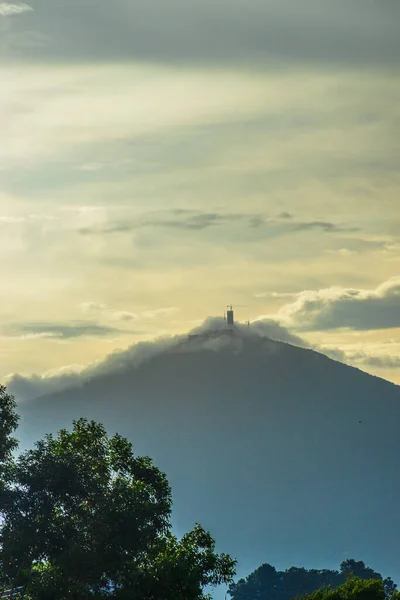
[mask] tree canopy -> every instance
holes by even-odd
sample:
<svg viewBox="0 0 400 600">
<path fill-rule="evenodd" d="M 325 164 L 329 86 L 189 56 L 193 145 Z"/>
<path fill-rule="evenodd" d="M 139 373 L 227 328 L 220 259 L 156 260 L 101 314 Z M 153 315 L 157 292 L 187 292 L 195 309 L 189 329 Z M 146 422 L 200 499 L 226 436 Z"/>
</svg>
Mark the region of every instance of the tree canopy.
<svg viewBox="0 0 400 600">
<path fill-rule="evenodd" d="M 383 580 L 381 574 L 366 566 L 363 561 L 356 561 L 352 558 L 342 562 L 339 570 L 320 570 L 292 567 L 284 571 L 278 571 L 271 565 L 266 563 L 262 565 L 244 579 L 230 585 L 229 592 L 232 600 L 290 600 L 299 596 L 306 596 L 320 589 L 335 589 L 344 584 L 348 578 L 356 577 L 362 580 L 375 580 L 381 582 L 387 598 L 392 596 L 397 587 L 390 577 Z"/>
<path fill-rule="evenodd" d="M 4 469 L 9 466 L 10 461 L 13 450 L 17 447 L 17 440 L 13 436 L 18 424 L 19 418 L 16 412 L 16 403 L 14 397 L 8 393 L 4 386 L 0 385 L 0 473 L 2 477 L 4 474 Z"/>
<path fill-rule="evenodd" d="M 347 573 L 348 577 L 346 581 L 335 589 L 328 587 L 324 587 L 314 592 L 303 597 L 303 600 L 385 600 L 386 596 L 386 591 L 383 579 L 370 578 L 372 579 L 364 579 L 355 576 L 351 573 Z M 391 598 L 394 600 L 399 600 L 400 596 L 399 592 L 393 591 Z"/>
<path fill-rule="evenodd" d="M 62 430 L 56 437 L 48 435 L 15 461 L 11 485 L 5 494 L 2 506 L 1 559 L 4 572 L 9 579 L 25 586 L 30 598 L 41 600 L 98 599 L 103 598 L 149 600 L 197 600 L 205 597 L 204 588 L 210 584 L 229 583 L 234 573 L 235 561 L 225 554 L 216 554 L 214 538 L 199 525 L 179 540 L 170 532 L 171 492 L 166 476 L 146 457 L 135 457 L 130 441 L 118 435 L 109 438 L 101 424 L 81 419 L 74 422 L 72 431 Z"/>
</svg>

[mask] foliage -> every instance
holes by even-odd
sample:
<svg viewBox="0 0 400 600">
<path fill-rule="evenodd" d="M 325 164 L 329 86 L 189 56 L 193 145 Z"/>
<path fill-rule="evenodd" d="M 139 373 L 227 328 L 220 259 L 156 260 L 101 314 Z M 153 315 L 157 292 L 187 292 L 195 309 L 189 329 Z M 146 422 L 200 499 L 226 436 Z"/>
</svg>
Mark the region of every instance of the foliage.
<svg viewBox="0 0 400 600">
<path fill-rule="evenodd" d="M 385 592 L 385 595 L 387 599 L 391 599 L 397 597 L 398 597 L 397 586 L 394 582 L 391 577 L 388 577 L 383 580 Z"/>
<path fill-rule="evenodd" d="M 119 435 L 108 437 L 103 425 L 81 419 L 73 423 L 73 431 L 61 430 L 56 438 L 49 434 L 17 460 L 13 474 L 15 487 L 7 496 L 3 508 L 2 548 L 1 555 L 4 570 L 9 579 L 27 585 L 31 599 L 52 600 L 103 598 L 150 600 L 196 600 L 202 597 L 205 585 L 231 581 L 235 563 L 229 556 L 216 554 L 213 538 L 199 526 L 178 541 L 170 532 L 171 493 L 167 478 L 152 463 L 148 457 L 135 457 L 130 442 Z"/>
<path fill-rule="evenodd" d="M 16 403 L 14 397 L 8 393 L 4 386 L 0 385 L 0 472 L 2 480 L 9 465 L 13 450 L 17 447 L 17 440 L 12 436 L 17 427 L 19 418 L 16 412 Z"/>
<path fill-rule="evenodd" d="M 12 453 L 17 447 L 17 440 L 12 436 L 18 425 L 19 418 L 16 412 L 16 403 L 14 397 L 8 393 L 5 387 L 0 384 L 0 514 L 5 503 L 9 490 L 9 485 L 12 480 L 13 464 Z M 0 563 L 0 594 L 3 595 L 10 587 L 8 580 Z"/>
<path fill-rule="evenodd" d="M 384 583 L 382 579 L 363 579 L 354 575 L 349 573 L 348 579 L 341 585 L 334 589 L 328 588 L 322 588 L 304 597 L 304 600 L 385 600 L 386 595 Z M 396 599 L 400 598 L 399 592 L 393 592 Z"/>
<path fill-rule="evenodd" d="M 340 572 L 342 576 L 342 579 L 351 576 L 365 580 L 372 579 L 379 580 L 383 579 L 381 575 L 365 565 L 363 561 L 356 561 L 353 559 L 349 559 L 342 562 L 340 566 Z"/>
<path fill-rule="evenodd" d="M 392 598 L 397 586 L 389 577 L 382 582 L 382 576 L 370 568 L 365 566 L 364 562 L 350 559 L 341 563 L 340 571 L 332 570 L 307 570 L 303 568 L 292 567 L 284 571 L 277 571 L 271 564 L 263 564 L 246 578 L 230 585 L 229 593 L 233 600 L 290 600 L 298 596 L 306 596 L 320 589 L 330 588 L 334 589 L 344 584 L 349 577 L 356 577 L 363 580 L 379 580 L 383 585 L 386 598 Z"/>
</svg>

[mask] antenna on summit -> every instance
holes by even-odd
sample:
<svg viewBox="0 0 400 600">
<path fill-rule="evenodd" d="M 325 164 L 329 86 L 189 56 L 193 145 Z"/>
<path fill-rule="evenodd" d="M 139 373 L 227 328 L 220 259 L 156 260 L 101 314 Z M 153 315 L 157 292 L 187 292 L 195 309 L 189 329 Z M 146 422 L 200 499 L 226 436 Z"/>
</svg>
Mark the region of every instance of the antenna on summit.
<svg viewBox="0 0 400 600">
<path fill-rule="evenodd" d="M 233 307 L 232 305 L 228 305 L 227 308 L 228 309 L 226 312 L 226 318 L 225 316 L 225 312 L 224 315 L 224 320 L 226 320 L 229 327 L 234 327 L 235 324 Z M 245 306 L 239 306 L 241 308 L 245 308 Z M 234 306 L 238 309 L 238 305 Z"/>
<path fill-rule="evenodd" d="M 227 319 L 227 323 L 230 327 L 234 326 L 234 313 L 232 305 L 228 305 L 227 307 L 228 309 L 226 313 Z"/>
</svg>

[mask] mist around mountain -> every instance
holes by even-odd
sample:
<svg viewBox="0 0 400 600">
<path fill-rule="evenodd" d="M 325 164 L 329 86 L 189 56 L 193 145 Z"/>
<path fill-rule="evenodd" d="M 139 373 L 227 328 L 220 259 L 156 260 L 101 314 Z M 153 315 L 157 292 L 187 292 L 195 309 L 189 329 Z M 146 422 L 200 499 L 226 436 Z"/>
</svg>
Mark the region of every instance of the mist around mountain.
<svg viewBox="0 0 400 600">
<path fill-rule="evenodd" d="M 208 325 L 190 335 L 163 341 L 144 357 L 142 352 L 121 353 L 110 358 L 108 368 L 103 364 L 90 374 L 70 380 L 69 388 L 19 403 L 21 421 L 19 432 L 22 447 L 27 447 L 46 433 L 70 426 L 73 419 L 85 417 L 104 423 L 110 433 L 117 432 L 132 440 L 137 455 L 148 454 L 167 475 L 173 491 L 175 527 L 178 533 L 191 527 L 196 520 L 210 530 L 220 547 L 238 559 L 238 576 L 242 576 L 267 561 L 282 569 L 295 564 L 316 568 L 331 568 L 350 556 L 360 557 L 381 572 L 399 580 L 398 543 L 400 528 L 398 458 L 400 454 L 399 424 L 400 408 L 400 387 L 333 360 L 311 349 L 299 347 L 294 339 L 280 342 L 242 327 L 232 330 Z"/>
<path fill-rule="evenodd" d="M 188 334 L 162 337 L 146 342 L 139 342 L 126 349 L 114 351 L 103 359 L 86 366 L 74 365 L 40 375 L 25 376 L 16 373 L 8 378 L 7 387 L 20 401 L 28 400 L 78 386 L 100 376 L 124 372 L 128 369 L 136 367 L 169 349 L 176 348 L 184 344 L 187 350 L 198 349 L 199 345 L 206 348 L 215 347 L 215 343 L 210 340 L 217 338 L 227 341 L 231 339 L 223 335 L 227 330 L 226 320 L 215 317 L 206 319 L 203 324 L 195 328 Z M 292 333 L 276 321 L 271 319 L 264 319 L 252 322 L 251 329 L 246 325 L 239 323 L 235 323 L 235 332 L 242 337 L 253 338 L 265 337 L 273 340 L 285 342 L 301 347 L 310 348 L 309 343 L 299 336 Z M 346 357 L 338 350 L 331 349 L 328 353 L 331 357 L 342 360 Z M 190 347 L 185 343 L 191 339 Z M 193 339 L 197 339 L 197 344 L 193 344 Z"/>
</svg>

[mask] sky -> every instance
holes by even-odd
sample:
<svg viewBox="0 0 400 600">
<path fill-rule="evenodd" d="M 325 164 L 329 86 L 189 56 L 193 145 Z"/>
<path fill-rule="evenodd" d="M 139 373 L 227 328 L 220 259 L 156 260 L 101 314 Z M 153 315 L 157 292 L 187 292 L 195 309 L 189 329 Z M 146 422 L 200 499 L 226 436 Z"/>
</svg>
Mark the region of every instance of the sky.
<svg viewBox="0 0 400 600">
<path fill-rule="evenodd" d="M 117 349 L 127 349 L 136 343 L 187 332 L 233 303 L 238 320 L 273 323 L 326 352 L 336 351 L 343 361 L 400 384 L 400 4 L 395 0 L 338 0 L 334 3 L 322 0 L 112 0 L 32 0 L 25 3 L 0 3 L 0 381 L 7 381 L 11 374 L 40 375 L 89 366 Z"/>
</svg>

